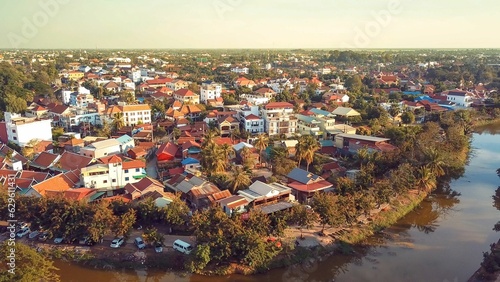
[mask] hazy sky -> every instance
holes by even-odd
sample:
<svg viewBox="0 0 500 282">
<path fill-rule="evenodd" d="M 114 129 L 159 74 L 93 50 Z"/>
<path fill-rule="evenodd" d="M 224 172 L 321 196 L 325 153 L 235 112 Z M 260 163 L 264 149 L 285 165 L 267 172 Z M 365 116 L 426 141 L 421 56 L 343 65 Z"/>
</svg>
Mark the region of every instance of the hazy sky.
<svg viewBox="0 0 500 282">
<path fill-rule="evenodd" d="M 496 0 L 349 0 L 128 0 L 2 0 L 0 7 L 0 48 L 428 48 L 500 48 L 500 38 L 495 30 L 500 26 L 500 1 Z M 48 9 L 41 7 L 50 2 Z"/>
</svg>

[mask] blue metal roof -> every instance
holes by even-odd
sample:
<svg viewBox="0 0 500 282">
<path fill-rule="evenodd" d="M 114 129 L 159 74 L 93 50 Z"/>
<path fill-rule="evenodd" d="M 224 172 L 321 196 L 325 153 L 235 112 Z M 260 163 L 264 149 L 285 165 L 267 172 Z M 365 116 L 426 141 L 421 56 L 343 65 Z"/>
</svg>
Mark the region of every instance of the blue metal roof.
<svg viewBox="0 0 500 282">
<path fill-rule="evenodd" d="M 302 169 L 298 168 L 294 168 L 287 176 L 289 178 L 304 184 L 306 184 L 311 180 L 316 180 L 319 176 Z"/>
<path fill-rule="evenodd" d="M 128 143 L 129 142 L 133 140 L 133 138 L 125 134 L 125 135 L 118 137 L 116 140 L 122 144 Z"/>
<path fill-rule="evenodd" d="M 323 147 L 333 147 L 334 145 L 334 144 L 333 140 L 321 140 L 319 141 L 322 148 Z"/>
<path fill-rule="evenodd" d="M 313 113 L 321 115 L 326 116 L 332 115 L 332 113 L 330 112 L 315 108 L 308 110 L 312 112 L 313 112 Z"/>
<path fill-rule="evenodd" d="M 200 163 L 199 160 L 192 158 L 187 158 L 181 161 L 182 166 L 183 165 L 198 164 Z"/>
</svg>

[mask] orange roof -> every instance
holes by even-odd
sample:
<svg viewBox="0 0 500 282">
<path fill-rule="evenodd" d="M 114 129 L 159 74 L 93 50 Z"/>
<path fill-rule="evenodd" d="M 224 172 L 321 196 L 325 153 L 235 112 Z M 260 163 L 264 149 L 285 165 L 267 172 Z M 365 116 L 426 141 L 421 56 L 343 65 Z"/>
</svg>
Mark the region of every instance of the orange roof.
<svg viewBox="0 0 500 282">
<path fill-rule="evenodd" d="M 46 192 L 46 191 L 50 190 L 51 191 L 65 191 L 71 189 L 74 185 L 74 183 L 64 174 L 60 174 L 32 186 L 32 189 L 36 190 L 41 196 L 45 196 Z"/>
<path fill-rule="evenodd" d="M 191 90 L 183 88 L 184 89 L 180 89 L 174 92 L 175 95 L 178 95 L 184 97 L 189 97 L 196 96 L 196 94 L 191 91 Z"/>
<path fill-rule="evenodd" d="M 265 109 L 282 108 L 292 108 L 293 110 L 293 105 L 291 103 L 285 102 L 271 102 L 265 105 Z"/>
<path fill-rule="evenodd" d="M 112 156 L 108 156 L 100 158 L 99 157 L 99 162 L 100 160 L 103 164 L 114 163 L 121 163 L 123 161 L 120 157 L 115 155 L 110 155 Z"/>
<path fill-rule="evenodd" d="M 130 105 L 120 106 L 122 111 L 124 112 L 139 111 L 146 111 L 151 110 L 150 106 L 147 104 L 139 104 L 135 105 Z"/>
<path fill-rule="evenodd" d="M 144 168 L 146 167 L 146 163 L 144 161 L 138 160 L 131 160 L 133 161 L 123 162 L 122 165 L 122 169 L 142 168 Z"/>
<path fill-rule="evenodd" d="M 183 104 L 179 101 L 177 100 L 176 99 L 172 105 L 172 107 L 179 107 L 179 109 L 182 105 Z"/>
</svg>

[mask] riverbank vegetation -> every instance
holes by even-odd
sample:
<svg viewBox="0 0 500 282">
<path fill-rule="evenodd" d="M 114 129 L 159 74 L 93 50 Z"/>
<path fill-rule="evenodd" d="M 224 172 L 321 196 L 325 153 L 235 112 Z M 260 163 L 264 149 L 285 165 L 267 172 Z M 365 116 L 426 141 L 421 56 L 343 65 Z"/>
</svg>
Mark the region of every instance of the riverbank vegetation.
<svg viewBox="0 0 500 282">
<path fill-rule="evenodd" d="M 14 245 L 9 243 L 14 241 L 4 241 L 0 246 L 0 254 L 4 263 L 0 264 L 0 282 L 7 282 L 16 281 L 21 282 L 44 281 L 51 281 L 55 282 L 60 281 L 59 275 L 54 272 L 58 269 L 53 266 L 53 262 L 47 257 L 43 255 L 26 245 L 16 241 Z M 14 258 L 12 266 L 9 265 L 11 256 Z"/>
</svg>

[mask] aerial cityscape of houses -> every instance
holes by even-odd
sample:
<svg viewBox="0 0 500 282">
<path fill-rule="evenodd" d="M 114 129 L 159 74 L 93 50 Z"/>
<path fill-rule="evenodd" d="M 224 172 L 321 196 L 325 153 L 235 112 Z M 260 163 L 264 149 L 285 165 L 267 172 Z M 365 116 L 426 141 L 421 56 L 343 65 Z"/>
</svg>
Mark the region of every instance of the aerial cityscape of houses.
<svg viewBox="0 0 500 282">
<path fill-rule="evenodd" d="M 24 81 L 18 95 L 0 94 L 2 117 L 0 124 L 0 184 L 7 185 L 8 177 L 14 176 L 17 195 L 44 198 L 60 197 L 68 201 L 81 201 L 86 203 L 121 202 L 136 205 L 150 201 L 158 208 L 165 208 L 179 200 L 189 206 L 190 215 L 216 207 L 230 217 L 240 214 L 244 220 L 255 210 L 267 215 L 291 213 L 295 206 L 312 207 L 317 195 L 338 193 L 350 185 L 369 188 L 375 181 L 375 170 L 378 180 L 397 176 L 387 168 L 369 166 L 372 156 L 399 156 L 402 150 L 419 150 L 401 135 L 428 122 L 437 122 L 446 113 L 491 109 L 493 115 L 498 114 L 498 81 L 493 80 L 494 66 L 487 66 L 474 73 L 456 71 L 461 67 L 473 68 L 460 52 L 443 54 L 432 51 L 403 51 L 393 58 L 390 52 L 379 53 L 343 51 L 257 50 L 243 56 L 230 50 L 202 51 L 122 51 L 19 50 L 0 52 L 0 74 L 11 75 L 6 81 L 16 81 L 15 73 L 23 68 L 34 81 Z M 423 179 L 423 171 L 411 171 Z M 444 136 L 445 129 L 434 131 Z"/>
<path fill-rule="evenodd" d="M 490 94 L 482 83 L 471 85 L 468 81 L 439 81 L 440 92 L 423 74 L 430 69 L 449 63 L 436 61 L 391 67 L 392 71 L 381 71 L 381 67 L 388 69 L 390 64 L 378 64 L 376 69 L 367 69 L 365 65 L 333 64 L 316 62 L 311 54 L 274 54 L 275 60 L 216 64 L 210 61 L 212 54 L 196 54 L 198 67 L 211 67 L 214 73 L 203 75 L 191 73 L 181 64 L 174 64 L 155 57 L 155 53 L 132 53 L 135 57 L 123 57 L 117 52 L 108 57 L 73 54 L 69 51 L 47 52 L 29 52 L 30 60 L 24 61 L 27 51 L 3 52 L 2 63 L 45 66 L 57 64 L 57 77 L 52 83 L 52 96 L 38 92 L 21 113 L 4 112 L 4 119 L 0 124 L 0 141 L 4 144 L 14 144 L 22 148 L 31 147 L 30 157 L 17 154 L 22 160 L 3 163 L 4 175 L 15 170 L 20 181 L 19 192 L 44 196 L 53 189 L 64 192 L 87 187 L 99 196 L 138 200 L 130 191 L 141 192 L 142 186 L 133 186 L 145 179 L 166 184 L 164 191 L 156 191 L 159 198 L 165 191 L 186 194 L 185 200 L 199 208 L 209 202 L 200 201 L 220 192 L 220 188 L 203 178 L 200 160 L 204 136 L 211 130 L 216 130 L 219 136 L 215 143 L 231 145 L 236 153 L 230 163 L 243 163 L 237 156 L 243 145 L 253 152 L 257 151 L 252 144 L 258 134 L 265 134 L 276 141 L 269 146 L 284 146 L 293 158 L 298 138 L 309 134 L 321 143 L 318 153 L 334 158 L 343 153 L 355 154 L 358 149 L 365 147 L 374 151 L 387 151 L 396 150 L 387 137 L 359 135 L 356 126 L 363 119 L 351 97 L 362 87 L 380 100 L 379 107 L 389 111 L 397 107 L 396 116 L 390 116 L 393 122 L 401 124 L 401 116 L 406 110 L 424 118 L 426 112 L 437 112 L 468 108 L 475 104 L 483 104 Z M 269 185 L 257 182 L 259 197 L 278 200 L 256 201 L 256 197 L 240 191 L 233 195 L 229 193 L 217 199 L 228 212 L 228 197 L 240 203 L 236 211 L 249 204 L 289 201 L 289 197 L 275 197 L 273 193 L 287 191 L 301 202 L 309 198 L 303 194 L 322 190 L 329 185 L 321 176 L 313 175 L 308 177 L 325 184 L 307 188 L 300 185 L 310 185 L 306 170 L 295 168 L 293 175 L 306 174 L 303 178 Z M 29 181 L 21 181 L 27 171 L 47 176 Z M 96 136 L 97 129 L 112 128 L 107 135 Z M 252 169 L 268 167 L 269 163 L 259 162 Z M 196 199 L 189 195 L 192 189 L 198 189 Z M 188 188 L 176 188 L 183 182 L 190 183 Z M 54 140 L 54 127 L 62 130 Z M 222 52 L 222 58 L 231 56 Z"/>
</svg>

